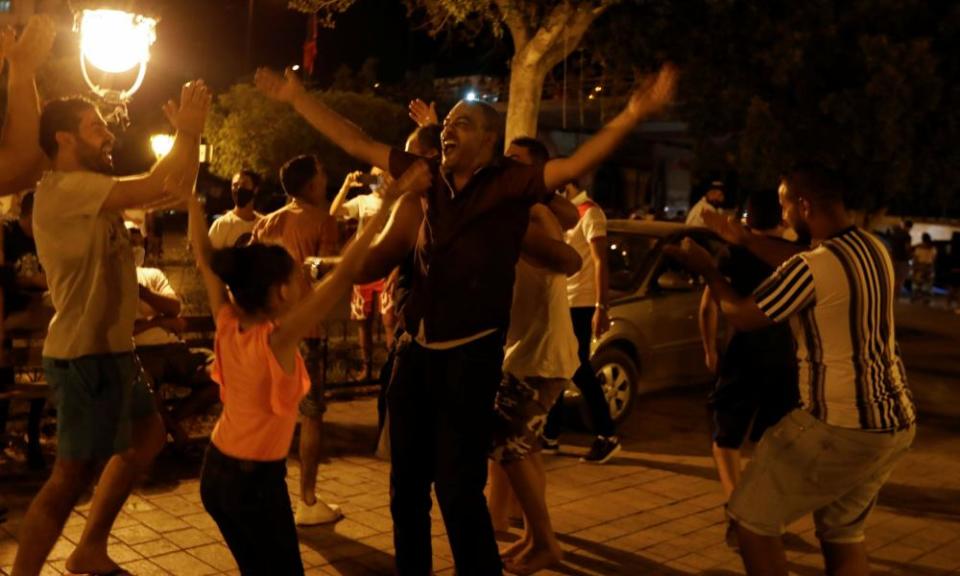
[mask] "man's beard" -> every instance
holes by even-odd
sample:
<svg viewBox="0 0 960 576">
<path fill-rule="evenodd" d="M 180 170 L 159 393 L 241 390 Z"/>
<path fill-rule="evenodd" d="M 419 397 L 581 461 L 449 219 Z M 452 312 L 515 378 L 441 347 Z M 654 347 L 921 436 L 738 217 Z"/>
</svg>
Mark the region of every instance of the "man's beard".
<svg viewBox="0 0 960 576">
<path fill-rule="evenodd" d="M 103 147 L 97 148 L 91 145 L 81 141 L 77 151 L 78 159 L 81 165 L 91 171 L 106 174 L 112 174 L 114 169 L 112 162 L 104 153 Z"/>
</svg>

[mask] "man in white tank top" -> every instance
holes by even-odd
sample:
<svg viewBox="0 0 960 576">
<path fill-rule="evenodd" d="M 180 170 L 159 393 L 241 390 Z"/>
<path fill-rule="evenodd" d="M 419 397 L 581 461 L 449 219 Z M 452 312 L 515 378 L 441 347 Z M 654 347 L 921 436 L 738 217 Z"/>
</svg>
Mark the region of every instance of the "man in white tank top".
<svg viewBox="0 0 960 576">
<path fill-rule="evenodd" d="M 555 262 L 535 261 L 523 254 L 517 265 L 510 324 L 506 340 L 502 382 L 497 397 L 491 472 L 491 509 L 495 514 L 507 506 L 507 499 L 493 496 L 507 492 L 500 485 L 506 477 L 525 515 L 525 536 L 502 553 L 508 571 L 516 573 L 532 573 L 561 561 L 562 553 L 553 531 L 545 500 L 546 477 L 540 452 L 540 438 L 550 410 L 579 366 L 577 343 L 568 306 L 565 274 L 579 271 L 581 261 L 576 251 L 564 244 L 561 226 L 554 215 L 544 205 L 531 208 L 531 218 L 527 234 L 558 241 Z M 522 139 L 511 144 L 506 155 L 521 162 L 534 163 L 539 142 Z"/>
</svg>

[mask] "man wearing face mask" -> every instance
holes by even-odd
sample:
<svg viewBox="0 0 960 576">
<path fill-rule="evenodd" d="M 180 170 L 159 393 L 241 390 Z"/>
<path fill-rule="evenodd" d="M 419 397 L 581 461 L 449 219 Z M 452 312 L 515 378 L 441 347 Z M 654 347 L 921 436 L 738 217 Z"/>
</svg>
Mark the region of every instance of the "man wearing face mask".
<svg viewBox="0 0 960 576">
<path fill-rule="evenodd" d="M 254 199 L 258 191 L 261 179 L 258 173 L 248 169 L 244 169 L 235 174 L 232 179 L 231 192 L 235 207 L 214 221 L 208 232 L 213 248 L 218 249 L 244 244 L 249 241 L 254 227 L 263 216 L 254 210 Z"/>
<path fill-rule="evenodd" d="M 185 442 L 189 437 L 180 423 L 186 416 L 193 414 L 215 402 L 217 398 L 217 390 L 203 369 L 212 361 L 212 351 L 191 348 L 178 335 L 184 328 L 184 321 L 180 316 L 183 304 L 162 270 L 144 266 L 145 252 L 145 238 L 140 229 L 135 223 L 128 221 L 124 224 L 130 233 L 137 275 L 139 298 L 134 334 L 136 352 L 144 371 L 152 383 L 159 410 L 167 431 L 176 445 Z M 172 413 L 167 410 L 163 403 L 162 387 L 165 383 L 192 389 L 187 400 L 180 403 Z"/>
</svg>

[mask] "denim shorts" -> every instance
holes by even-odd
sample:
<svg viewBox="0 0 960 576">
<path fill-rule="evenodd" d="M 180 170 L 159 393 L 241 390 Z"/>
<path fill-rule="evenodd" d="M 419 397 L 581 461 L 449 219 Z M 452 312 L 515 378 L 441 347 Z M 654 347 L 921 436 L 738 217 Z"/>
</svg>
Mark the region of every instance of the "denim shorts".
<svg viewBox="0 0 960 576">
<path fill-rule="evenodd" d="M 825 424 L 804 410 L 798 409 L 791 412 L 766 432 L 730 499 L 727 512 L 729 516 L 750 531 L 763 536 L 780 536 L 787 525 L 808 513 L 813 512 L 817 536 L 821 541 L 840 544 L 861 542 L 864 538 L 864 523 L 875 505 L 878 493 L 896 464 L 908 450 L 914 438 L 915 426 L 900 431 L 878 432 L 842 428 Z"/>
<path fill-rule="evenodd" d="M 156 412 L 153 394 L 134 354 L 130 353 L 91 355 L 68 360 L 43 357 L 42 364 L 57 411 L 57 429 L 58 457 L 66 459 L 91 460 L 104 460 L 131 447 L 133 422 L 149 416 Z"/>
</svg>

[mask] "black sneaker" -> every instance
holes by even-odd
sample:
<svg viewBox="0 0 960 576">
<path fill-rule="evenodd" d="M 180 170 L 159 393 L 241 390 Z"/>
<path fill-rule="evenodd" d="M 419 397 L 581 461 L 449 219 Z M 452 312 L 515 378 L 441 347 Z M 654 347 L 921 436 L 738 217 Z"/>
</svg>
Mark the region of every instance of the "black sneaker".
<svg viewBox="0 0 960 576">
<path fill-rule="evenodd" d="M 542 447 L 541 452 L 548 455 L 555 455 L 559 453 L 559 443 L 558 439 L 552 439 L 542 435 L 541 442 Z"/>
<path fill-rule="evenodd" d="M 615 436 L 607 437 L 598 436 L 587 455 L 581 458 L 581 462 L 585 462 L 599 464 L 603 464 L 607 462 L 622 449 L 619 439 Z"/>
</svg>

